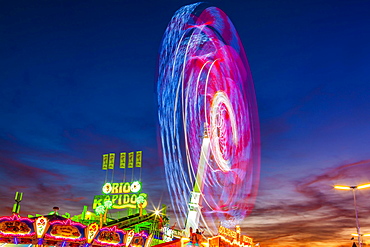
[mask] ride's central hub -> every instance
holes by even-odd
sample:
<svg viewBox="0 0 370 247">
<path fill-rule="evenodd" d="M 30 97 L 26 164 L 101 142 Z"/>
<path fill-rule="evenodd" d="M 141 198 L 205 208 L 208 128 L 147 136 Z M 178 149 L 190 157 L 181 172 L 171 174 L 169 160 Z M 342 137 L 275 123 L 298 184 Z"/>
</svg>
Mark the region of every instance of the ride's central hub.
<svg viewBox="0 0 370 247">
<path fill-rule="evenodd" d="M 210 130 L 211 150 L 215 161 L 218 166 L 223 172 L 227 172 L 231 170 L 230 152 L 228 152 L 228 147 L 230 144 L 228 140 L 231 139 L 231 143 L 235 145 L 238 139 L 236 121 L 234 112 L 233 107 L 226 93 L 222 91 L 218 91 L 214 96 L 212 100 L 211 108 L 210 113 Z"/>
</svg>

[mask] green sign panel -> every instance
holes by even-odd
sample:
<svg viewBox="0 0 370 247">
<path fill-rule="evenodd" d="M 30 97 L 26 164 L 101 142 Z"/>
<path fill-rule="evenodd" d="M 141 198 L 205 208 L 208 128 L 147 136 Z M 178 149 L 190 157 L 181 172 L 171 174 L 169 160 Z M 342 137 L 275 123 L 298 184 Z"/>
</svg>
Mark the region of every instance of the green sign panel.
<svg viewBox="0 0 370 247">
<path fill-rule="evenodd" d="M 112 204 L 111 208 L 115 209 L 136 208 L 145 208 L 147 205 L 147 193 L 141 193 L 141 182 L 135 181 L 134 182 L 114 183 L 107 183 L 103 185 L 102 189 L 103 195 L 95 195 L 93 203 L 93 209 L 94 209 L 101 205 L 105 205 L 105 201 L 110 201 Z"/>
</svg>

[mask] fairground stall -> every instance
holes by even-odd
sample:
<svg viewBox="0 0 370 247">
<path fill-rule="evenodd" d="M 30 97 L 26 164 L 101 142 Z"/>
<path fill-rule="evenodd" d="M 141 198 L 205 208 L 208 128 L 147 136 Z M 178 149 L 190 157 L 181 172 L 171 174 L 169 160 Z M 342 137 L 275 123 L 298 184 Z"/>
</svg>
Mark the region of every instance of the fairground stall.
<svg viewBox="0 0 370 247">
<path fill-rule="evenodd" d="M 54 207 L 50 213 L 45 215 L 38 214 L 25 217 L 20 216 L 20 204 L 24 193 L 16 193 L 14 205 L 11 216 L 0 217 L 0 247 L 12 245 L 28 245 L 66 247 L 94 247 L 103 246 L 107 247 L 136 246 L 149 246 L 162 243 L 170 241 L 162 231 L 168 224 L 165 204 L 160 208 L 148 213 L 146 209 L 148 204 L 148 194 L 143 192 L 141 178 L 141 165 L 142 155 L 141 151 L 128 153 L 128 161 L 126 167 L 126 153 L 120 153 L 119 171 L 116 170 L 116 176 L 123 175 L 116 182 L 114 177 L 115 153 L 104 154 L 102 168 L 105 172 L 105 179 L 102 185 L 100 194 L 95 196 L 92 201 L 92 211 L 88 211 L 88 206 L 84 206 L 81 214 L 72 216 L 68 213 L 59 216 L 59 207 Z"/>
</svg>

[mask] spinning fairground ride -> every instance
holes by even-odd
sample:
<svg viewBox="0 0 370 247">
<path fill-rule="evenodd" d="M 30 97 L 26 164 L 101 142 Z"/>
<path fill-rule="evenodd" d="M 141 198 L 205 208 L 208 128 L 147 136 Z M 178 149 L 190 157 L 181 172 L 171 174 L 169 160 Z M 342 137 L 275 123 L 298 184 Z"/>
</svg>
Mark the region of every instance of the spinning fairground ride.
<svg viewBox="0 0 370 247">
<path fill-rule="evenodd" d="M 160 132 L 168 189 L 172 199 L 172 207 L 178 223 L 188 235 L 198 229 L 210 236 L 220 235 L 220 227 L 236 227 L 240 230 L 238 226 L 251 211 L 255 201 L 259 182 L 260 164 L 260 144 L 258 114 L 252 77 L 243 47 L 235 28 L 226 14 L 219 9 L 204 3 L 197 3 L 180 8 L 175 14 L 168 25 L 163 38 L 159 59 L 158 95 Z"/>
</svg>

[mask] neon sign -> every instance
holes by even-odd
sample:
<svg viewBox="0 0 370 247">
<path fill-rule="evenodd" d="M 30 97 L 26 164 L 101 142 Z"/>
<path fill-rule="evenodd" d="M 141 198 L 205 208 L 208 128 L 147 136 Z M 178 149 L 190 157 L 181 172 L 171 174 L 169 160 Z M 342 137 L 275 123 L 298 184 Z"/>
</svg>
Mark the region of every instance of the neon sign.
<svg viewBox="0 0 370 247">
<path fill-rule="evenodd" d="M 94 197 L 93 206 L 93 210 L 100 206 L 105 204 L 108 201 L 112 203 L 111 208 L 115 209 L 134 208 L 140 207 L 141 208 L 145 208 L 147 205 L 147 193 L 140 193 L 142 188 L 141 182 L 136 181 L 132 182 L 112 183 L 105 183 L 102 188 L 103 195 L 98 195 Z"/>
<path fill-rule="evenodd" d="M 81 231 L 82 233 L 86 227 L 86 226 L 80 223 L 74 222 L 69 219 L 65 220 L 67 221 L 61 221 L 57 220 L 52 222 L 50 222 L 51 229 L 45 234 L 45 238 L 47 239 L 58 240 L 73 240 L 84 241 L 87 239 L 82 235 Z"/>
<path fill-rule="evenodd" d="M 35 221 L 27 218 L 21 218 L 19 215 L 15 214 L 13 216 L 9 217 L 1 217 L 0 220 L 0 235 L 4 236 L 25 237 L 29 237 L 35 235 L 35 234 L 32 223 Z"/>
<path fill-rule="evenodd" d="M 18 221 L 2 221 L 4 222 L 0 222 L 0 229 L 1 233 L 5 234 L 5 235 L 9 234 L 14 235 L 25 235 L 30 233 L 31 232 L 31 228 L 24 222 Z"/>
<path fill-rule="evenodd" d="M 237 237 L 237 232 L 234 231 L 230 229 L 226 228 L 222 226 L 220 226 L 218 230 L 220 235 L 227 237 L 229 237 L 233 239 L 236 239 Z"/>
<path fill-rule="evenodd" d="M 236 231 L 220 226 L 218 230 L 219 234 L 218 236 L 213 237 L 209 239 L 210 246 L 213 247 L 223 245 L 229 245 L 243 247 L 251 247 L 253 244 L 253 239 L 247 236 L 243 235 L 240 234 L 240 227 L 236 225 Z M 222 241 L 223 243 L 224 244 L 219 244 L 218 241 Z"/>
<path fill-rule="evenodd" d="M 105 231 L 101 231 L 99 237 L 98 236 L 98 241 L 102 243 L 111 243 L 116 244 L 121 242 L 121 240 L 120 236 L 117 232 L 113 231 L 109 231 L 103 230 Z"/>
<path fill-rule="evenodd" d="M 134 231 L 132 230 L 128 232 L 127 232 L 125 241 L 125 245 L 128 246 L 129 246 L 129 245 L 131 242 L 134 236 Z"/>
<path fill-rule="evenodd" d="M 90 224 L 85 230 L 85 234 L 87 243 L 90 244 L 93 240 L 97 234 L 99 230 L 99 228 L 98 224 L 94 222 L 95 223 Z"/>
<path fill-rule="evenodd" d="M 44 235 L 47 229 L 48 225 L 48 221 L 49 221 L 46 217 L 42 216 L 38 218 L 37 218 L 35 222 L 35 226 L 36 230 L 37 238 L 42 238 Z"/>
<path fill-rule="evenodd" d="M 77 227 L 70 225 L 53 225 L 50 235 L 56 238 L 57 238 L 76 239 L 81 237 L 82 236 L 80 232 Z"/>
<path fill-rule="evenodd" d="M 102 192 L 105 194 L 113 194 L 132 193 L 137 193 L 141 191 L 141 183 L 137 181 L 136 181 L 129 183 L 130 182 L 120 183 L 107 183 L 103 185 Z"/>
<path fill-rule="evenodd" d="M 107 246 L 121 246 L 125 245 L 123 243 L 124 236 L 126 232 L 116 228 L 118 227 L 114 226 L 110 228 L 105 228 L 101 229 L 97 237 L 96 239 L 95 237 L 94 243 L 96 243 L 102 246 L 104 245 Z"/>
</svg>

